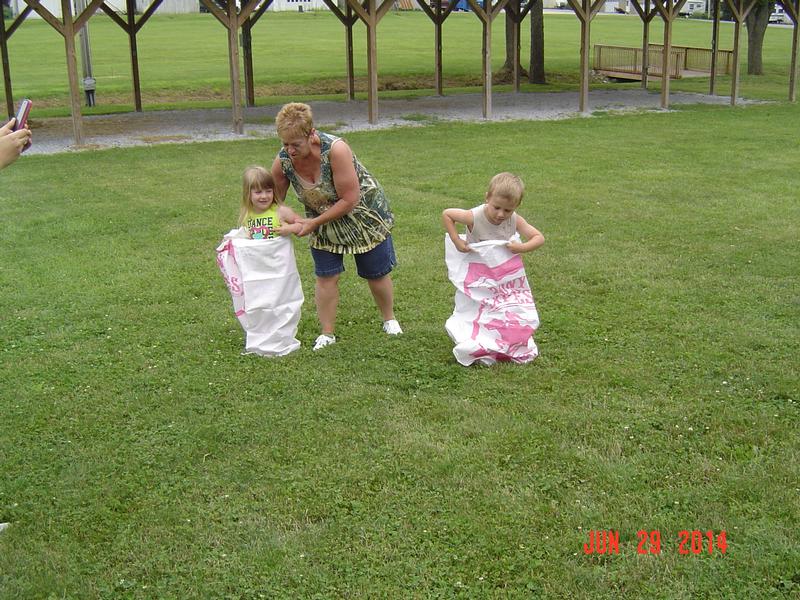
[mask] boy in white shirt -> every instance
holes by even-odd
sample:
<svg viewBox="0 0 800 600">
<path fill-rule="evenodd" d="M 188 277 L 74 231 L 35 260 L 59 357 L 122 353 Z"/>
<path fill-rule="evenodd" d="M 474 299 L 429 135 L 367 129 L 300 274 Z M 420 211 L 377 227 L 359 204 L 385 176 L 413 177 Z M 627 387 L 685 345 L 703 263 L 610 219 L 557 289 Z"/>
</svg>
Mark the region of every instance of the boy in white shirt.
<svg viewBox="0 0 800 600">
<path fill-rule="evenodd" d="M 456 248 L 462 252 L 470 252 L 469 244 L 487 240 L 506 240 L 508 249 L 513 253 L 518 254 L 532 251 L 542 246 L 545 240 L 541 232 L 531 225 L 521 216 L 516 213 L 524 194 L 524 185 L 520 178 L 512 173 L 502 172 L 492 178 L 485 196 L 485 203 L 470 210 L 451 208 L 445 209 L 442 214 L 442 222 Z M 460 237 L 456 229 L 456 222 L 466 226 L 466 241 Z M 527 241 L 522 242 L 510 241 L 516 233 Z"/>
</svg>

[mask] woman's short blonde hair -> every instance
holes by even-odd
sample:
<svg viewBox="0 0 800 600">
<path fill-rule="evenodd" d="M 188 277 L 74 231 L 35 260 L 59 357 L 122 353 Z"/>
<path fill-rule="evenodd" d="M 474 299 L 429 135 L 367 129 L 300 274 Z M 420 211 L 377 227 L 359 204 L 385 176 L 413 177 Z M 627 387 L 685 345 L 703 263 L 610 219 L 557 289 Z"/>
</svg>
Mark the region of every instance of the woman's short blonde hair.
<svg viewBox="0 0 800 600">
<path fill-rule="evenodd" d="M 488 196 L 497 196 L 502 197 L 512 202 L 517 206 L 521 203 L 525 190 L 524 185 L 520 177 L 509 172 L 500 172 L 491 179 L 487 193 Z"/>
<path fill-rule="evenodd" d="M 276 117 L 275 122 L 278 135 L 282 138 L 308 136 L 314 127 L 311 107 L 307 104 L 294 102 L 286 104 L 281 108 Z"/>
</svg>

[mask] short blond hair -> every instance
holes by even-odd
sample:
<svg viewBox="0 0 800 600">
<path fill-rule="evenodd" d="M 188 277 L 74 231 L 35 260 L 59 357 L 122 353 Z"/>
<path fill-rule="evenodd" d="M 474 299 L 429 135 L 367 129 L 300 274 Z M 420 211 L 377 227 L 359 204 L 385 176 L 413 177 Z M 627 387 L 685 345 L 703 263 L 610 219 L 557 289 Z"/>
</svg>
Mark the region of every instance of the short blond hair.
<svg viewBox="0 0 800 600">
<path fill-rule="evenodd" d="M 275 120 L 277 133 L 281 137 L 306 136 L 310 135 L 313 128 L 313 114 L 310 106 L 306 104 L 294 102 L 285 104 L 278 113 Z"/>
<path fill-rule="evenodd" d="M 524 184 L 520 177 L 509 172 L 500 172 L 491 179 L 487 193 L 487 196 L 497 196 L 502 197 L 514 203 L 518 206 L 521 202 L 525 192 Z"/>
</svg>

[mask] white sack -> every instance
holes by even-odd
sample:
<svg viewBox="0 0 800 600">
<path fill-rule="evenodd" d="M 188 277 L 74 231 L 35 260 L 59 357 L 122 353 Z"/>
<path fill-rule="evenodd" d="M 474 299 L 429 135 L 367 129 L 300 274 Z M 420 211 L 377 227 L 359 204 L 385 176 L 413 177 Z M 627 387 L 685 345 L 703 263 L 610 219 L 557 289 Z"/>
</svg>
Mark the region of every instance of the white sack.
<svg viewBox="0 0 800 600">
<path fill-rule="evenodd" d="M 476 362 L 491 366 L 497 361 L 530 362 L 538 356 L 538 349 L 532 337 L 539 325 L 539 318 L 521 257 L 509 251 L 504 240 L 495 240 L 469 244 L 473 251 L 465 253 L 458 251 L 449 236 L 445 236 L 445 255 L 449 278 L 456 288 L 454 312 L 444 325 L 455 345 L 453 353 L 459 363 L 466 366 Z"/>
<path fill-rule="evenodd" d="M 280 237 L 270 240 L 253 240 L 248 238 L 245 228 L 233 230 L 226 235 L 217 249 L 217 262 L 231 294 L 234 311 L 246 334 L 245 351 L 265 356 L 283 356 L 299 348 L 301 343 L 295 338 L 304 298 L 295 259 L 293 245 L 290 237 Z"/>
</svg>

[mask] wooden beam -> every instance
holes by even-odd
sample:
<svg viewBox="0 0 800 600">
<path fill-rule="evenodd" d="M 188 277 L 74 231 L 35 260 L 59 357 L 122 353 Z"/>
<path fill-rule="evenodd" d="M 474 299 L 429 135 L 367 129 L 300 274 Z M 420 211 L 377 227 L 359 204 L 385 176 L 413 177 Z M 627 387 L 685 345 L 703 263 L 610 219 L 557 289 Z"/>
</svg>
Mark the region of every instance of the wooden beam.
<svg viewBox="0 0 800 600">
<path fill-rule="evenodd" d="M 266 0 L 260 4 L 257 10 L 255 10 L 250 16 L 248 20 L 252 28 L 255 24 L 261 17 L 269 7 L 272 3 L 272 0 Z"/>
<path fill-rule="evenodd" d="M 7 31 L 7 39 L 9 39 L 14 32 L 22 23 L 33 10 L 30 6 L 26 5 L 24 9 L 18 14 Z"/>
<path fill-rule="evenodd" d="M 241 34 L 244 70 L 245 94 L 245 100 L 246 106 L 250 107 L 255 106 L 255 94 L 253 77 L 254 73 L 253 68 L 252 41 L 252 25 L 247 18 L 241 25 Z"/>
<path fill-rule="evenodd" d="M 0 6 L 0 55 L 2 59 L 3 74 L 5 97 L 9 119 L 15 115 L 15 109 L 11 85 L 10 66 L 7 42 L 7 33 L 5 23 L 4 12 Z"/>
<path fill-rule="evenodd" d="M 237 134 L 243 134 L 243 113 L 240 74 L 240 60 L 238 38 L 238 20 L 237 9 L 235 0 L 227 0 L 227 14 L 228 22 L 227 26 L 228 34 L 229 57 L 233 126 L 233 131 Z"/>
<path fill-rule="evenodd" d="M 346 46 L 346 68 L 347 74 L 346 87 L 347 99 L 351 101 L 355 100 L 354 53 L 353 27 L 358 18 L 353 13 L 351 6 L 348 3 L 345 8 L 345 16 L 347 21 L 346 26 L 345 38 Z"/>
<path fill-rule="evenodd" d="M 443 24 L 441 0 L 435 0 L 436 12 L 436 17 L 434 20 L 434 34 L 435 56 L 435 71 L 434 82 L 437 95 L 443 96 L 443 66 L 442 59 L 443 51 L 442 34 Z M 426 4 L 425 0 L 420 0 L 420 4 Z"/>
<path fill-rule="evenodd" d="M 720 0 L 712 0 L 713 4 L 712 13 L 712 27 L 711 50 L 711 69 L 709 85 L 709 95 L 716 95 L 716 89 L 719 42 L 720 8 Z"/>
<path fill-rule="evenodd" d="M 484 6 L 482 6 L 475 0 L 468 0 L 470 6 L 477 17 L 481 20 L 483 32 L 482 45 L 482 71 L 483 93 L 483 103 L 482 112 L 484 118 L 489 119 L 492 117 L 492 83 L 491 50 L 492 22 L 509 0 L 500 0 L 493 8 L 490 0 L 484 0 Z"/>
<path fill-rule="evenodd" d="M 355 95 L 353 49 L 353 26 L 358 19 L 353 13 L 351 6 L 345 2 L 345 10 L 344 14 L 333 0 L 323 0 L 328 7 L 345 27 L 346 70 L 347 71 L 346 82 L 346 95 L 348 100 L 355 100 Z"/>
<path fill-rule="evenodd" d="M 94 15 L 104 2 L 104 0 L 92 0 L 79 16 L 78 15 L 74 22 L 74 27 L 75 31 L 79 31 L 86 23 L 90 17 Z"/>
<path fill-rule="evenodd" d="M 735 106 L 739 95 L 740 63 L 739 55 L 742 23 L 753 7 L 757 0 L 751 0 L 746 8 L 741 0 L 727 0 L 735 21 L 734 26 L 733 63 L 732 67 L 731 96 L 730 102 L 731 106 Z"/>
<path fill-rule="evenodd" d="M 142 112 L 142 102 L 140 76 L 138 57 L 138 46 L 136 37 L 138 29 L 136 26 L 136 16 L 135 12 L 136 6 L 136 0 L 126 0 L 126 13 L 128 26 L 126 30 L 128 34 L 134 97 L 135 111 Z"/>
<path fill-rule="evenodd" d="M 793 29 L 791 59 L 790 74 L 789 91 L 789 102 L 796 102 L 796 90 L 798 71 L 798 28 L 798 10 L 795 10 L 795 13 L 793 17 L 794 24 Z"/>
<path fill-rule="evenodd" d="M 366 9 L 356 0 L 346 0 L 348 6 L 352 7 L 351 8 L 362 22 L 366 25 L 369 21 L 370 17 L 367 9 Z"/>
<path fill-rule="evenodd" d="M 162 2 L 162 0 L 154 0 L 152 3 L 139 19 L 136 25 L 136 29 L 137 33 L 152 16 L 155 12 Z M 214 9 L 216 9 L 218 13 L 222 14 L 221 13 L 218 8 L 214 4 Z M 199 1 L 204 2 L 204 0 Z"/>
<path fill-rule="evenodd" d="M 588 97 L 589 91 L 589 70 L 590 36 L 591 14 L 590 0 L 583 0 L 580 13 L 585 17 L 581 19 L 580 69 L 580 84 L 579 109 L 581 113 L 589 113 Z"/>
<path fill-rule="evenodd" d="M 48 23 L 63 36 L 64 34 L 64 27 L 61 21 L 60 21 L 37 0 L 25 0 L 28 5 L 45 21 Z"/>
<path fill-rule="evenodd" d="M 604 4 L 606 0 L 595 0 L 595 2 L 591 5 L 590 12 L 591 18 L 594 18 L 600 10 Z"/>
<path fill-rule="evenodd" d="M 367 56 L 368 78 L 368 119 L 371 124 L 377 123 L 378 119 L 378 88 L 377 45 L 377 27 L 378 21 L 376 13 L 377 11 L 376 0 L 368 0 L 368 10 L 369 18 L 367 24 Z"/>
<path fill-rule="evenodd" d="M 128 25 L 125 20 L 120 17 L 113 8 L 104 2 L 98 7 L 122 29 L 127 32 L 128 30 Z"/>
<path fill-rule="evenodd" d="M 666 0 L 666 6 L 662 5 L 663 10 L 660 11 L 664 22 L 664 27 L 662 51 L 662 71 L 660 101 L 661 109 L 669 109 L 670 68 L 671 58 L 672 27 L 674 18 L 673 8 L 672 4 L 673 0 Z M 656 0 L 656 4 L 661 4 L 661 0 Z"/>
</svg>

